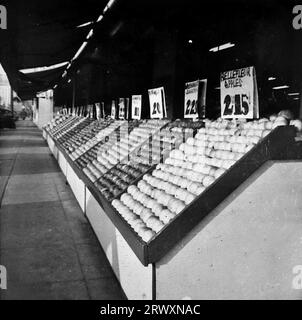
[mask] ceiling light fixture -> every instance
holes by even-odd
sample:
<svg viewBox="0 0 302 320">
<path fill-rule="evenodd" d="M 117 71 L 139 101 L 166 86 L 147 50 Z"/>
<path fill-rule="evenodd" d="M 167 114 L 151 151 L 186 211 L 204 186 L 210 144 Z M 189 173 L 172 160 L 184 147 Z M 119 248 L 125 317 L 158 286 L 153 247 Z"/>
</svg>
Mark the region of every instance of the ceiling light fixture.
<svg viewBox="0 0 302 320">
<path fill-rule="evenodd" d="M 235 46 L 236 45 L 230 42 L 228 43 L 226 43 L 212 48 L 208 50 L 211 52 L 216 52 L 230 48 Z"/>
<path fill-rule="evenodd" d="M 272 81 L 277 79 L 274 77 L 270 77 L 269 76 L 268 81 Z"/>
<path fill-rule="evenodd" d="M 82 24 L 77 26 L 77 28 L 80 28 L 88 26 L 94 23 L 93 21 L 88 21 L 90 22 L 84 23 Z"/>
<path fill-rule="evenodd" d="M 91 29 L 88 34 L 86 38 L 88 40 L 93 36 L 94 32 L 94 31 L 95 30 Z"/>
<path fill-rule="evenodd" d="M 290 87 L 287 85 L 283 85 L 281 86 L 277 86 L 272 88 L 272 89 L 277 90 L 286 89 Z"/>
<path fill-rule="evenodd" d="M 48 66 L 38 67 L 31 68 L 25 69 L 20 69 L 19 71 L 25 74 L 32 73 L 47 71 L 52 70 L 58 68 L 60 68 L 68 64 L 68 62 L 62 62 L 64 63 L 60 63 Z"/>
<path fill-rule="evenodd" d="M 294 93 L 288 93 L 288 96 L 293 96 L 300 95 L 300 93 L 296 92 Z"/>
<path fill-rule="evenodd" d="M 71 61 L 68 65 L 62 76 L 63 79 L 67 74 L 67 70 L 71 67 L 72 62 L 78 58 L 88 44 L 88 40 L 93 36 L 94 32 L 93 28 L 92 28 L 86 37 L 86 41 L 83 42 L 83 43 Z M 117 0 L 109 0 L 109 1 L 103 10 L 103 13 L 100 15 L 99 16 L 96 22 L 92 21 L 78 25 L 77 28 L 79 28 L 91 25 L 91 24 L 98 23 L 104 18 L 104 14 L 111 8 L 116 1 Z M 68 63 L 67 61 L 66 65 Z"/>
<path fill-rule="evenodd" d="M 101 21 L 104 17 L 103 15 L 100 15 L 97 20 L 96 23 L 97 21 L 97 23 Z"/>
<path fill-rule="evenodd" d="M 83 43 L 73 58 L 72 61 L 76 60 L 80 55 L 87 45 L 89 43 L 87 41 L 83 42 Z"/>
</svg>

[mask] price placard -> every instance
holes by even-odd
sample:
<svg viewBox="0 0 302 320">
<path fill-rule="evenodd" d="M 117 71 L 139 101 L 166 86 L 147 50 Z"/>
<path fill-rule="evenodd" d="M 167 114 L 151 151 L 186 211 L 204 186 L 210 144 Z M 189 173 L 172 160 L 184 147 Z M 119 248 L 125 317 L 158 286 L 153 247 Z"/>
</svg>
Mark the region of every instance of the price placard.
<svg viewBox="0 0 302 320">
<path fill-rule="evenodd" d="M 200 118 L 205 118 L 206 93 L 207 85 L 207 79 L 202 79 L 204 80 L 198 80 L 191 82 L 186 83 L 185 86 L 185 95 L 184 114 L 184 118 L 189 118 L 193 119 Z"/>
<path fill-rule="evenodd" d="M 125 98 L 125 102 L 126 114 L 126 119 L 129 119 L 129 115 L 130 105 L 130 98 Z"/>
<path fill-rule="evenodd" d="M 142 103 L 142 95 L 134 95 L 132 96 L 131 115 L 132 119 L 136 119 L 139 120 L 141 119 Z"/>
<path fill-rule="evenodd" d="M 89 118 L 93 118 L 93 105 L 88 105 L 88 116 Z"/>
<path fill-rule="evenodd" d="M 199 80 L 193 82 L 189 82 L 185 84 L 185 97 L 184 114 L 184 118 L 198 118 L 198 105 L 199 85 Z"/>
<path fill-rule="evenodd" d="M 106 118 L 105 109 L 105 103 L 103 102 L 101 102 L 101 116 L 104 120 Z"/>
<path fill-rule="evenodd" d="M 96 115 L 96 117 L 98 120 L 102 118 L 101 109 L 101 103 L 95 103 Z"/>
<path fill-rule="evenodd" d="M 167 116 L 166 107 L 165 97 L 164 88 L 160 87 L 161 88 L 157 88 L 148 90 L 149 95 L 150 109 L 150 118 L 157 119 L 161 119 L 166 117 Z"/>
<path fill-rule="evenodd" d="M 115 100 L 112 101 L 111 112 L 111 117 L 112 119 L 116 119 L 116 104 Z"/>
<path fill-rule="evenodd" d="M 220 80 L 221 102 L 221 118 L 244 118 L 251 119 L 259 117 L 259 111 L 258 92 L 257 85 L 255 67 L 247 67 L 243 68 L 234 70 L 221 73 Z"/>
<path fill-rule="evenodd" d="M 125 100 L 124 98 L 120 98 L 119 101 L 119 114 L 118 118 L 122 120 L 124 120 L 126 116 L 126 111 Z"/>
</svg>

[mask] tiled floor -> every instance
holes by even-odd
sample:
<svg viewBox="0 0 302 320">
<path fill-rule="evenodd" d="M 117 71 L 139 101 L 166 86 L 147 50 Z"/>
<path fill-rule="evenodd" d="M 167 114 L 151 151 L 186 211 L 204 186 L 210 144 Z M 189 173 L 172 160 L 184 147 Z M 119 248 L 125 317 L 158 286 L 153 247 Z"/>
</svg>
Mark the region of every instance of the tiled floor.
<svg viewBox="0 0 302 320">
<path fill-rule="evenodd" d="M 70 187 L 66 186 L 64 177 L 42 138 L 41 132 L 29 121 L 18 121 L 16 130 L 0 130 L 0 198 L 1 202 L 0 213 L 0 265 L 4 265 L 7 269 L 8 275 L 8 287 L 6 291 L 0 290 L 0 299 L 40 299 L 73 299 L 120 300 L 125 298 L 102 249 L 74 197 Z"/>
</svg>

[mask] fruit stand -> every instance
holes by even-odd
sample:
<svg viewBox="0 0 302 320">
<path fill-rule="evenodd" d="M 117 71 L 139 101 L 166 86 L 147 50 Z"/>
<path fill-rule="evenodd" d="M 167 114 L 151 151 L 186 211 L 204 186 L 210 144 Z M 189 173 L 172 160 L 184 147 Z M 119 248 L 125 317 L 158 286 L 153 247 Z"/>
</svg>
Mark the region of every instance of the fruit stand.
<svg viewBox="0 0 302 320">
<path fill-rule="evenodd" d="M 261 179 L 261 170 L 270 163 L 280 161 L 301 160 L 301 152 L 296 137 L 296 128 L 292 126 L 285 126 L 281 123 L 265 121 L 238 122 L 218 120 L 213 122 L 206 121 L 177 144 L 162 154 L 154 164 L 129 181 L 129 187 L 124 187 L 115 194 L 107 191 L 106 184 L 99 184 L 103 176 L 112 179 L 110 184 L 115 185 L 112 181 L 119 181 L 115 174 L 123 176 L 122 168 L 136 173 L 129 165 L 142 156 L 151 138 L 168 127 L 175 128 L 180 124 L 168 122 L 164 123 L 142 141 L 129 149 L 126 157 L 109 167 L 106 173 L 96 180 L 93 174 L 87 175 L 77 160 L 73 161 L 64 147 L 53 138 L 49 128 L 44 129 L 50 149 L 54 151 L 53 144 L 58 149 L 59 163 L 81 207 L 91 224 L 121 285 L 129 299 L 160 299 L 205 298 L 206 292 L 210 290 L 208 297 L 219 298 L 214 285 L 204 285 L 206 276 L 197 271 L 205 267 L 204 260 L 198 258 L 204 254 L 202 249 L 207 233 L 202 229 L 215 223 L 223 214 L 215 216 L 216 212 L 237 202 L 244 196 L 244 189 L 240 194 L 239 189 L 249 181 L 253 188 L 253 177 L 258 174 Z M 250 298 L 257 291 L 252 283 L 247 283 Z M 195 273 L 179 267 L 180 263 L 188 266 L 193 264 Z M 234 286 L 234 297 L 240 295 L 240 286 Z M 222 277 L 221 270 L 217 274 L 210 268 L 213 277 Z M 193 283 L 191 291 L 182 281 Z M 228 265 L 229 261 L 223 256 L 221 263 Z M 95 157 L 89 160 L 97 166 Z M 205 160 L 205 165 L 200 166 L 201 159 Z M 212 251 L 213 257 L 217 253 L 215 247 Z M 188 129 L 181 128 L 180 132 L 188 132 Z M 108 150 L 114 149 L 112 141 Z M 101 143 L 102 148 L 110 142 Z M 263 296 L 270 292 L 264 289 Z M 252 215 L 250 210 L 246 216 Z M 172 193 L 176 195 L 172 200 Z M 92 170 L 97 174 L 97 169 Z"/>
</svg>

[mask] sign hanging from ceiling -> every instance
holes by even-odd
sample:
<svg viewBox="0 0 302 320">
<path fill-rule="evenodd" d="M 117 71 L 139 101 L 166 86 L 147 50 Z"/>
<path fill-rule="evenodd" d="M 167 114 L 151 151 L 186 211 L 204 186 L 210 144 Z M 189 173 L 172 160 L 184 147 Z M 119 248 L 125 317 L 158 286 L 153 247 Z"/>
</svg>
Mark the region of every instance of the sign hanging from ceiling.
<svg viewBox="0 0 302 320">
<path fill-rule="evenodd" d="M 221 104 L 221 118 L 244 118 L 251 119 L 259 117 L 259 113 L 258 90 L 257 85 L 255 67 L 246 67 L 221 73 L 220 80 Z"/>
<path fill-rule="evenodd" d="M 116 101 L 114 100 L 112 100 L 111 113 L 111 117 L 112 119 L 116 119 Z"/>
<path fill-rule="evenodd" d="M 95 103 L 96 113 L 96 117 L 98 120 L 102 118 L 101 111 L 101 103 Z"/>
<path fill-rule="evenodd" d="M 185 86 L 185 95 L 184 114 L 184 118 L 189 118 L 193 119 L 200 118 L 205 118 L 206 95 L 207 85 L 207 79 L 202 79 L 204 80 L 198 80 L 191 82 L 186 83 Z"/>
<path fill-rule="evenodd" d="M 150 109 L 150 118 L 155 119 L 161 119 L 167 117 L 166 105 L 164 88 L 162 87 L 157 88 L 148 90 L 149 95 Z"/>
<path fill-rule="evenodd" d="M 132 119 L 136 119 L 139 120 L 141 119 L 142 103 L 142 95 L 134 95 L 132 96 L 131 115 Z"/>
<path fill-rule="evenodd" d="M 121 120 L 124 120 L 126 117 L 126 109 L 125 100 L 124 98 L 120 98 L 119 101 L 119 114 L 118 118 Z"/>
</svg>

